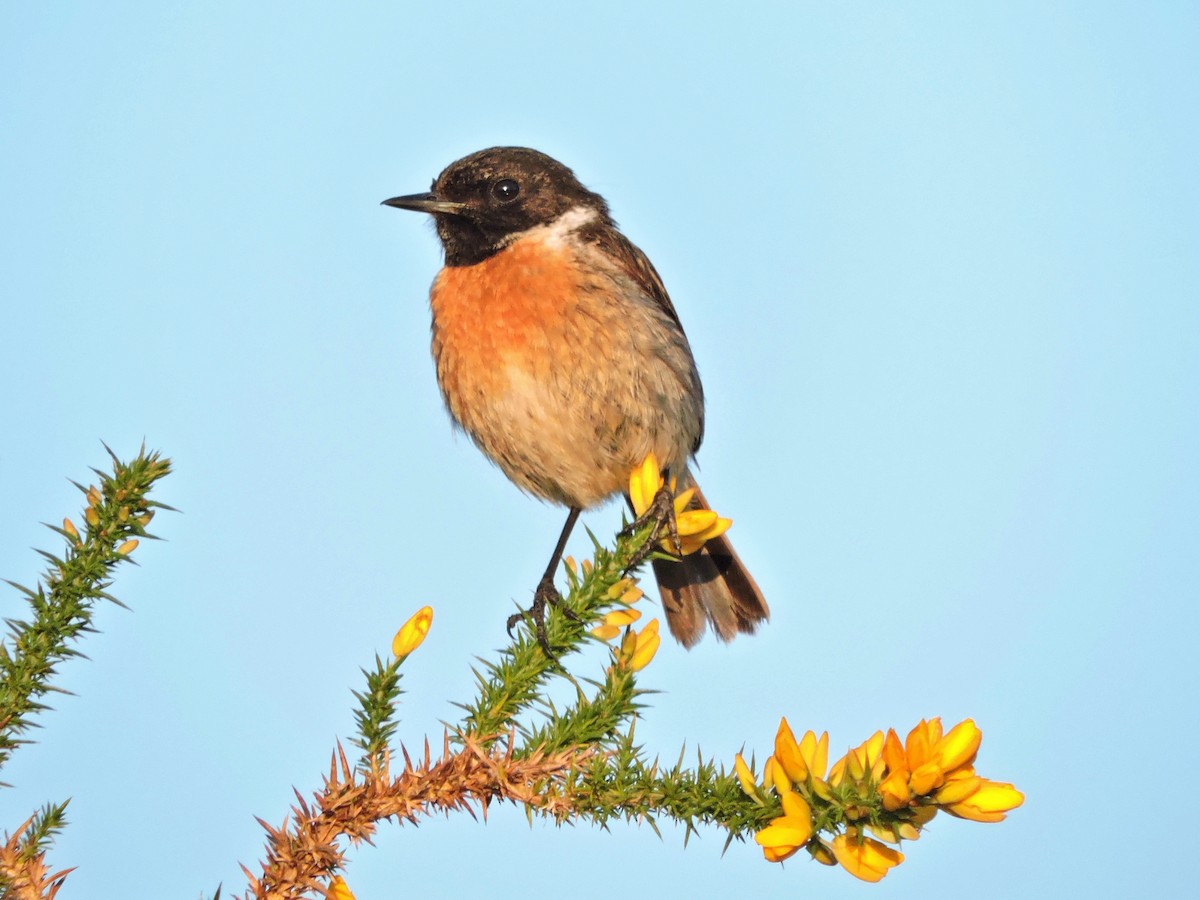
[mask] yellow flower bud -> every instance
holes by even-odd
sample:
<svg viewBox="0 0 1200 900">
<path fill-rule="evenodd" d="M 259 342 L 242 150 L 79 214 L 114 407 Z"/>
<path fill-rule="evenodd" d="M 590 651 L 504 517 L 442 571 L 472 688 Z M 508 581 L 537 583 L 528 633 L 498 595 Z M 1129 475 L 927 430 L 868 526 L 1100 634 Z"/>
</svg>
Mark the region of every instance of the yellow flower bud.
<svg viewBox="0 0 1200 900">
<path fill-rule="evenodd" d="M 63 529 L 75 542 L 79 542 L 79 533 L 70 518 L 64 518 L 63 523 Z"/>
<path fill-rule="evenodd" d="M 124 556 L 132 552 L 139 545 L 139 541 L 136 539 L 129 539 L 122 544 L 116 549 L 117 554 Z"/>
<path fill-rule="evenodd" d="M 810 841 L 807 847 L 813 859 L 822 864 L 828 866 L 833 866 L 838 863 L 831 848 L 823 841 L 820 840 Z"/>
<path fill-rule="evenodd" d="M 95 508 L 89 505 L 85 510 L 85 518 L 89 526 L 96 527 L 99 523 L 99 516 Z"/>
<path fill-rule="evenodd" d="M 753 773 L 739 752 L 735 757 L 734 763 L 736 775 L 743 790 L 747 795 L 753 797 L 757 796 L 757 785 Z"/>
<path fill-rule="evenodd" d="M 419 610 L 399 629 L 394 638 L 392 646 L 392 652 L 395 657 L 399 658 L 407 656 L 417 649 L 424 640 L 430 629 L 433 617 L 433 612 L 431 606 L 425 606 Z"/>
</svg>

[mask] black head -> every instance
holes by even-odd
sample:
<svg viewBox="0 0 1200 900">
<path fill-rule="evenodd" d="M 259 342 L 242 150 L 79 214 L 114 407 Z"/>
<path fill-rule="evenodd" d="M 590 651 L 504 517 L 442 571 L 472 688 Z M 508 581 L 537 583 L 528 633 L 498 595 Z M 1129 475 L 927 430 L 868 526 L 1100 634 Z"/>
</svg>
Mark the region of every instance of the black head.
<svg viewBox="0 0 1200 900">
<path fill-rule="evenodd" d="M 597 222 L 612 226 L 606 202 L 600 196 L 586 189 L 568 167 L 534 149 L 515 147 L 495 147 L 472 154 L 451 164 L 434 180 L 430 193 L 397 197 L 384 201 L 385 205 L 433 214 L 448 266 L 473 265 L 499 252 L 518 234 L 552 222 L 570 210 L 580 207 L 595 211 Z"/>
</svg>

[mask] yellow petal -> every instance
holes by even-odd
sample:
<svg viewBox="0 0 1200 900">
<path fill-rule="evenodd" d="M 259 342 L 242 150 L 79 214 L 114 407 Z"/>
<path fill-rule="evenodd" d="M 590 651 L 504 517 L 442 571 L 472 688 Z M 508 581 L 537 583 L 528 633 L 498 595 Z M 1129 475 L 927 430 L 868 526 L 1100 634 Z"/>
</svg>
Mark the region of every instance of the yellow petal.
<svg viewBox="0 0 1200 900">
<path fill-rule="evenodd" d="M 773 787 L 780 796 L 791 789 L 791 784 L 782 766 L 773 755 L 768 757 L 764 765 L 763 783 Z"/>
<path fill-rule="evenodd" d="M 944 776 L 940 768 L 934 762 L 927 762 L 912 771 L 909 781 L 910 787 L 915 795 L 924 795 L 929 793 L 942 785 L 944 781 Z"/>
<path fill-rule="evenodd" d="M 907 805 L 912 796 L 908 782 L 908 774 L 906 770 L 900 769 L 889 774 L 879 785 L 877 790 L 882 799 L 883 805 L 886 810 L 893 811 L 903 808 Z"/>
<path fill-rule="evenodd" d="M 928 723 L 924 719 L 912 729 L 907 737 L 905 745 L 908 769 L 913 772 L 929 760 L 932 743 L 929 736 Z"/>
<path fill-rule="evenodd" d="M 772 824 L 757 832 L 754 839 L 760 846 L 773 848 L 783 851 L 794 851 L 805 844 L 812 832 L 811 825 L 799 820 L 793 821 L 787 816 L 774 819 Z"/>
<path fill-rule="evenodd" d="M 640 589 L 636 587 L 631 587 L 618 597 L 621 603 L 630 604 L 635 603 L 644 596 L 644 592 Z"/>
<path fill-rule="evenodd" d="M 677 532 L 681 537 L 698 535 L 712 527 L 717 521 L 718 517 L 717 513 L 711 510 L 692 510 L 679 514 L 676 518 Z"/>
<path fill-rule="evenodd" d="M 769 862 L 782 862 L 796 853 L 800 847 L 794 847 L 783 849 L 772 847 L 763 847 L 764 858 Z"/>
<path fill-rule="evenodd" d="M 658 632 L 658 619 L 652 619 L 638 636 L 635 648 L 629 660 L 628 665 L 632 672 L 640 671 L 653 659 L 661 642 Z"/>
<path fill-rule="evenodd" d="M 606 624 L 602 624 L 593 628 L 590 633 L 601 640 L 608 641 L 618 636 L 621 632 L 621 628 L 615 625 Z"/>
<path fill-rule="evenodd" d="M 419 610 L 399 629 L 394 638 L 392 646 L 393 655 L 398 658 L 404 657 L 412 653 L 423 642 L 431 627 L 433 612 L 431 606 L 425 606 Z"/>
<path fill-rule="evenodd" d="M 331 881 L 327 897 L 331 900 L 355 900 L 355 896 L 350 890 L 342 877 L 338 876 Z"/>
<path fill-rule="evenodd" d="M 891 868 L 903 862 L 904 855 L 875 840 L 848 834 L 839 834 L 832 840 L 832 849 L 836 859 L 846 870 L 856 877 L 869 882 L 877 882 L 883 878 Z"/>
<path fill-rule="evenodd" d="M 964 765 L 970 765 L 974 760 L 983 735 L 970 718 L 958 724 L 932 747 L 931 758 L 944 772 L 949 772 Z"/>
<path fill-rule="evenodd" d="M 794 784 L 798 784 L 807 780 L 808 770 L 792 731 L 785 718 L 782 718 L 775 740 L 774 755 L 777 764 L 781 766 L 788 779 Z"/>
<path fill-rule="evenodd" d="M 794 791 L 788 791 L 781 795 L 781 802 L 785 817 L 792 820 L 807 822 L 811 831 L 812 824 L 812 810 L 806 800 Z"/>
<path fill-rule="evenodd" d="M 907 771 L 907 759 L 904 748 L 899 739 L 895 730 L 889 728 L 885 740 L 883 750 L 883 758 L 889 772 Z"/>
<path fill-rule="evenodd" d="M 948 780 L 934 795 L 935 802 L 944 806 L 954 804 L 966 799 L 976 792 L 985 781 L 976 775 L 975 777 Z"/>
<path fill-rule="evenodd" d="M 865 754 L 864 767 L 868 769 L 873 768 L 876 763 L 882 758 L 882 751 L 885 739 L 882 731 L 877 731 L 866 741 L 862 744 L 862 748 Z"/>
<path fill-rule="evenodd" d="M 998 822 L 1004 819 L 1007 812 L 1021 805 L 1025 796 L 1011 784 L 994 782 L 984 780 L 983 784 L 971 795 L 961 802 L 945 806 L 946 811 L 958 817 L 983 822 Z"/>
<path fill-rule="evenodd" d="M 840 786 L 845 775 L 845 771 L 847 762 L 846 757 L 841 757 L 831 768 L 827 779 L 828 783 L 834 787 Z"/>
<path fill-rule="evenodd" d="M 828 732 L 824 732 L 819 740 L 811 730 L 805 733 L 799 743 L 799 749 L 802 756 L 810 773 L 818 778 L 823 778 L 826 771 L 828 751 Z"/>
<path fill-rule="evenodd" d="M 676 495 L 674 501 L 674 509 L 677 516 L 683 514 L 695 493 L 696 489 L 692 487 L 681 492 Z"/>
<path fill-rule="evenodd" d="M 620 579 L 612 585 L 605 593 L 605 598 L 615 600 L 622 596 L 622 594 L 634 585 L 633 579 L 628 577 Z"/>
<path fill-rule="evenodd" d="M 932 717 L 927 724 L 928 739 L 931 747 L 937 744 L 941 739 L 943 735 L 942 721 L 940 717 Z"/>
<path fill-rule="evenodd" d="M 642 615 L 640 611 L 635 609 L 617 609 L 606 614 L 604 618 L 604 624 L 621 627 L 629 625 L 638 620 Z"/>
<path fill-rule="evenodd" d="M 638 468 L 633 471 L 630 480 L 630 498 L 634 509 L 635 515 L 640 516 L 648 509 L 652 500 L 662 485 L 661 470 L 654 454 L 650 453 Z"/>
</svg>

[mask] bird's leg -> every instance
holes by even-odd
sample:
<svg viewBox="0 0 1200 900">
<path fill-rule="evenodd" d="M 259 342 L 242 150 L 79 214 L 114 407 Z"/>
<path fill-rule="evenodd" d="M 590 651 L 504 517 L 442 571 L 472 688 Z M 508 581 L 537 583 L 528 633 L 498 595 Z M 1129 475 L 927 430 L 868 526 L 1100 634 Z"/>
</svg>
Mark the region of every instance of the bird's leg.
<svg viewBox="0 0 1200 900">
<path fill-rule="evenodd" d="M 567 541 L 582 509 L 572 507 L 569 511 L 567 519 L 546 570 L 536 588 L 532 605 L 529 609 L 515 614 L 507 619 L 507 629 L 510 635 L 514 626 L 527 616 L 533 620 L 539 645 L 549 659 L 557 660 L 549 645 L 545 623 L 545 614 L 547 605 L 558 606 L 562 605 L 562 598 L 554 583 L 555 574 L 562 557 Z M 560 609 L 568 618 L 578 620 L 577 616 L 564 606 Z"/>
</svg>

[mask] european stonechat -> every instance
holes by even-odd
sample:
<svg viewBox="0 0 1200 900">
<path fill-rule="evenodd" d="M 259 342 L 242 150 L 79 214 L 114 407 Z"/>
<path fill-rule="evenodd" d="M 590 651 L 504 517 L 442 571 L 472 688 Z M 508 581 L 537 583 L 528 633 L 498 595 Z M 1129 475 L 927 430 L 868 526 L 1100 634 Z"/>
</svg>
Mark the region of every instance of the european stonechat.
<svg viewBox="0 0 1200 900">
<path fill-rule="evenodd" d="M 580 512 L 625 491 L 630 473 L 652 451 L 682 487 L 694 485 L 686 465 L 701 443 L 704 423 L 703 391 L 691 349 L 668 293 L 649 259 L 619 231 L 603 198 L 583 186 L 569 168 L 535 149 L 497 146 L 453 162 L 433 182 L 431 192 L 386 199 L 385 205 L 432 214 L 446 259 L 431 288 L 432 346 L 438 383 L 452 418 L 521 490 L 570 509 L 554 555 L 535 593 L 534 608 L 544 646 L 544 603 L 558 599 L 553 578 L 568 536 Z M 722 641 L 753 630 L 770 615 L 764 597 L 723 534 L 679 561 L 655 559 L 653 565 L 670 631 L 686 647 L 698 642 L 708 622 Z M 698 489 L 691 506 L 709 508 Z"/>
</svg>

